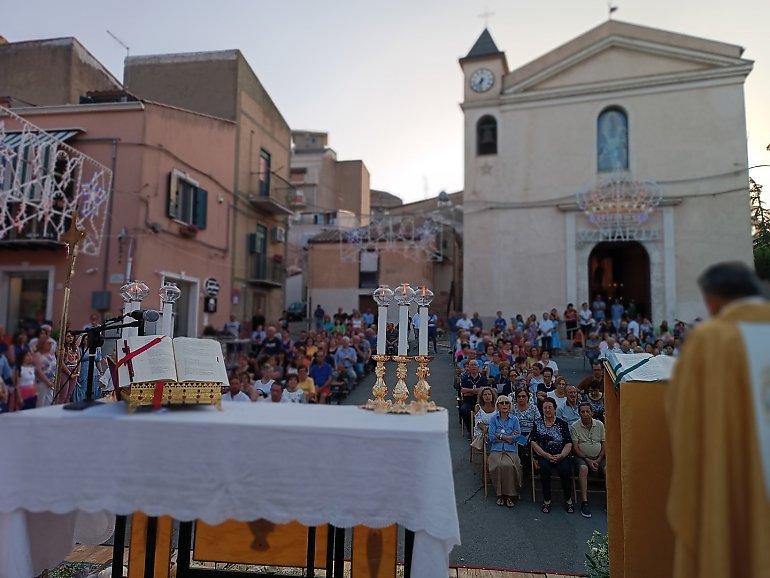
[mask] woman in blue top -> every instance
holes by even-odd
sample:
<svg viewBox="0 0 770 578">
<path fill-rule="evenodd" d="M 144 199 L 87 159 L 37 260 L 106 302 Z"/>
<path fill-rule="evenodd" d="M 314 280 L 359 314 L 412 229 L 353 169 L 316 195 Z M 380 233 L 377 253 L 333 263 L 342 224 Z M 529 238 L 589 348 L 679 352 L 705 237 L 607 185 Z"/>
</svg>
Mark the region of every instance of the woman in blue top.
<svg viewBox="0 0 770 578">
<path fill-rule="evenodd" d="M 497 412 L 491 419 L 488 429 L 488 438 L 490 446 L 489 465 L 489 474 L 498 496 L 497 505 L 512 508 L 515 504 L 514 498 L 518 498 L 522 482 L 522 468 L 518 453 L 518 444 L 526 444 L 526 438 L 521 435 L 519 420 L 511 414 L 511 399 L 507 396 L 498 396 L 496 404 Z"/>
</svg>

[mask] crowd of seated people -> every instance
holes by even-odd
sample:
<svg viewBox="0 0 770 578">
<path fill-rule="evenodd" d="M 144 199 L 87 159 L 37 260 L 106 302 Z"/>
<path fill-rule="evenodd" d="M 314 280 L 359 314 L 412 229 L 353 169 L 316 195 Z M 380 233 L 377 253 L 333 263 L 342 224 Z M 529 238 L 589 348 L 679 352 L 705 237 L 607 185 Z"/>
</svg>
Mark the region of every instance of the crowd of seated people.
<svg viewBox="0 0 770 578">
<path fill-rule="evenodd" d="M 376 348 L 376 320 L 371 312 L 361 313 L 355 310 L 349 315 L 340 308 L 332 317 L 317 307 L 312 330 L 301 329 L 293 339 L 287 325 L 281 322 L 255 325 L 251 334 L 251 350 L 240 355 L 237 367 L 229 369 L 231 398 L 239 400 L 262 401 L 270 400 L 281 403 L 327 403 L 335 399 L 340 400 L 362 380 L 372 367 L 371 355 Z M 274 395 L 273 388 L 276 383 L 281 389 L 281 396 Z"/>
<path fill-rule="evenodd" d="M 578 311 L 571 303 L 561 318 L 554 309 L 538 320 L 536 315 L 511 317 L 510 323 L 498 312 L 492 330 L 486 331 L 478 314 L 454 313 L 449 318 L 450 352 L 454 358 L 459 411 L 465 435 L 477 449 L 483 440 L 489 455 L 489 472 L 501 506 L 512 507 L 518 498 L 522 477 L 522 464 L 531 464 L 539 473 L 543 496 L 542 513 L 550 513 L 552 504 L 551 476 L 561 478 L 565 510 L 569 513 L 577 511 L 571 492 L 573 470 L 577 475 L 580 500 L 579 510 L 584 517 L 591 517 L 587 491 L 588 472 L 603 473 L 605 468 L 604 395 L 602 358 L 610 351 L 677 355 L 686 330 L 685 323 L 679 322 L 670 330 L 666 321 L 654 329 L 648 319 L 634 313 L 634 307 L 623 308 L 619 302 L 613 303 L 610 311 L 598 296 L 591 307 L 585 302 Z M 562 344 L 592 351 L 591 373 L 575 384 L 569 384 L 550 355 Z M 521 443 L 511 442 L 520 436 Z"/>
</svg>

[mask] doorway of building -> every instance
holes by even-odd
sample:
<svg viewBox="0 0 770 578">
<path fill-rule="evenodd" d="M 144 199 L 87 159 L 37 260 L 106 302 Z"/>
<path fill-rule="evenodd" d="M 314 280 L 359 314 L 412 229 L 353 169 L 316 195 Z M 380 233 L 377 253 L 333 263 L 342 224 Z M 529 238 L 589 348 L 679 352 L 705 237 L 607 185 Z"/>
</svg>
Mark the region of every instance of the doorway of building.
<svg viewBox="0 0 770 578">
<path fill-rule="evenodd" d="M 647 317 L 651 316 L 650 283 L 650 262 L 648 253 L 639 242 L 603 242 L 596 245 L 589 255 L 588 269 L 589 279 L 589 302 L 594 300 L 597 294 L 601 294 L 607 304 L 608 313 L 613 302 L 618 299 L 627 311 L 630 305 L 635 305 L 637 313 Z"/>
<path fill-rule="evenodd" d="M 37 320 L 48 320 L 49 310 L 49 285 L 50 273 L 46 271 L 36 271 L 18 272 L 14 271 L 7 273 L 4 285 L 7 287 L 6 316 L 5 326 L 9 332 L 13 332 Z"/>
</svg>

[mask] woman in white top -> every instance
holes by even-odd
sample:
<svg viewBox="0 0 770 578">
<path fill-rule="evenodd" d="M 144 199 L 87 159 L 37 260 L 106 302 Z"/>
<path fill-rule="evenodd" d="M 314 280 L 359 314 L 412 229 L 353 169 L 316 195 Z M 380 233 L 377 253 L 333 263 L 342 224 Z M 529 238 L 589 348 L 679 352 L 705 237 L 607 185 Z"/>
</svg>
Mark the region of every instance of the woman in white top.
<svg viewBox="0 0 770 578">
<path fill-rule="evenodd" d="M 287 376 L 287 385 L 282 394 L 282 400 L 284 400 L 293 403 L 305 403 L 305 392 L 298 387 L 298 376 L 295 372 Z"/>
<path fill-rule="evenodd" d="M 9 411 L 15 411 L 35 408 L 37 401 L 37 376 L 42 376 L 42 372 L 35 363 L 33 353 L 29 351 L 24 352 L 20 361 L 14 372 L 13 379 L 13 389 L 10 393 L 9 406 Z"/>
<path fill-rule="evenodd" d="M 567 380 L 562 376 L 556 377 L 555 383 L 556 389 L 547 393 L 547 396 L 554 399 L 557 405 L 557 410 L 565 405 L 567 399 L 566 392 Z"/>
<path fill-rule="evenodd" d="M 487 386 L 481 388 L 475 408 L 474 435 L 474 439 L 480 435 L 486 436 L 489 424 L 492 417 L 497 411 L 495 405 L 497 394 L 494 388 Z"/>
</svg>

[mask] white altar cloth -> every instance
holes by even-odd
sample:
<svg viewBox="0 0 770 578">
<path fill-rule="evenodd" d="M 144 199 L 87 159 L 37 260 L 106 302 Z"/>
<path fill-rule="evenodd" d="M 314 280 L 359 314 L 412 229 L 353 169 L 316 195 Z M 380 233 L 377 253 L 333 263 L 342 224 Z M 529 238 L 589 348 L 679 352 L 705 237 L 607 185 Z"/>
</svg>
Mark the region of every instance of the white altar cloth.
<svg viewBox="0 0 770 578">
<path fill-rule="evenodd" d="M 330 523 L 339 527 L 366 526 L 377 528 L 396 523 L 416 532 L 412 571 L 417 578 L 446 577 L 449 552 L 460 540 L 448 439 L 448 420 L 446 411 L 423 416 L 381 415 L 348 406 L 326 406 L 258 403 L 224 404 L 223 410 L 202 406 L 128 415 L 124 403 L 106 404 L 80 412 L 62 410 L 61 405 L 0 416 L 0 578 L 30 578 L 66 557 L 77 539 L 74 522 L 85 513 L 129 515 L 139 510 L 151 516 L 168 515 L 180 521 L 199 519 L 214 525 L 228 519 L 247 521 L 263 518 L 279 524 L 295 520 L 309 526 Z"/>
</svg>

